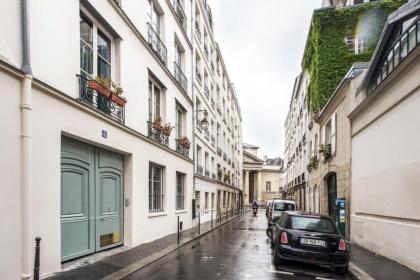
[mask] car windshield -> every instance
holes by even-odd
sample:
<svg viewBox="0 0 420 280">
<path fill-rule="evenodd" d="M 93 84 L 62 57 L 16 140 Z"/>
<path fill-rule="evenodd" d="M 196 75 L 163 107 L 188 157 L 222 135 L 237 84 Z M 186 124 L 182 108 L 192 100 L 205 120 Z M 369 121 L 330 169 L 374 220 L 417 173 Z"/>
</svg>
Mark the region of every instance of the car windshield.
<svg viewBox="0 0 420 280">
<path fill-rule="evenodd" d="M 274 211 L 294 211 L 295 209 L 295 205 L 292 203 L 280 202 L 276 202 L 274 205 Z"/>
<path fill-rule="evenodd" d="M 332 221 L 328 219 L 318 218 L 299 216 L 291 216 L 291 219 L 290 228 L 296 230 L 312 231 L 317 232 L 323 233 L 334 234 L 336 233 L 336 230 Z"/>
</svg>

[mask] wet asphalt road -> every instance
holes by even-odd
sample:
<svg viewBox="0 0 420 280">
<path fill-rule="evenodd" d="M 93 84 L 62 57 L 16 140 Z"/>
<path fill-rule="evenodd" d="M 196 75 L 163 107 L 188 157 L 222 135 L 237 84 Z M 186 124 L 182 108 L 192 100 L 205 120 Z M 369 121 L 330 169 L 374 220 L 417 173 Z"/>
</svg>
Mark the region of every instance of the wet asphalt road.
<svg viewBox="0 0 420 280">
<path fill-rule="evenodd" d="M 352 279 L 348 276 L 337 276 L 329 269 L 294 263 L 288 263 L 276 268 L 272 263 L 273 256 L 269 241 L 265 232 L 267 224 L 264 210 L 260 210 L 256 218 L 249 212 L 230 223 L 189 244 L 142 269 L 124 278 L 125 280 L 144 279 L 158 280 L 169 279 L 195 280 L 200 279 L 296 279 Z"/>
</svg>

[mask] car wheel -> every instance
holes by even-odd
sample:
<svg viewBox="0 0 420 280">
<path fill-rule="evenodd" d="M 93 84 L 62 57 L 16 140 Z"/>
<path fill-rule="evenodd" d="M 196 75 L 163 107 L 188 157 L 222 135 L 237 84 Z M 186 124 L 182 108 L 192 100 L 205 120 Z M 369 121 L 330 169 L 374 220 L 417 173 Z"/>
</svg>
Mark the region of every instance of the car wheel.
<svg viewBox="0 0 420 280">
<path fill-rule="evenodd" d="M 335 273 L 339 275 L 343 275 L 347 273 L 348 270 L 348 266 L 344 267 L 338 267 L 334 269 Z"/>
<path fill-rule="evenodd" d="M 272 232 L 271 228 L 267 228 L 266 233 L 266 234 L 268 238 L 272 239 Z"/>
<path fill-rule="evenodd" d="M 278 257 L 277 253 L 277 249 L 275 245 L 274 248 L 274 265 L 277 265 L 278 266 L 283 264 L 283 260 L 279 257 Z"/>
</svg>

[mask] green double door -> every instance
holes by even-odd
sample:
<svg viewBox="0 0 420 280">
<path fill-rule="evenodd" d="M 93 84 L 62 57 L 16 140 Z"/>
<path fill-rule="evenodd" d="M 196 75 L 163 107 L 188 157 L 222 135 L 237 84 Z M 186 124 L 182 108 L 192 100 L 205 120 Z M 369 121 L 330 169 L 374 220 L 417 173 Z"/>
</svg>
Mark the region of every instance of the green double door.
<svg viewBox="0 0 420 280">
<path fill-rule="evenodd" d="M 118 154 L 67 138 L 62 137 L 61 162 L 61 260 L 66 261 L 123 244 L 123 157 Z"/>
</svg>

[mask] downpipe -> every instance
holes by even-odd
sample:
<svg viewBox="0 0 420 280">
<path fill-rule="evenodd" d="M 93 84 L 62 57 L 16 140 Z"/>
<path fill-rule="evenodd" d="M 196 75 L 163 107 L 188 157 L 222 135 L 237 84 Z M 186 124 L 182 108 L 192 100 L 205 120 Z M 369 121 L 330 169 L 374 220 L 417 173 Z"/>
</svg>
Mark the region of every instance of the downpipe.
<svg viewBox="0 0 420 280">
<path fill-rule="evenodd" d="M 31 219 L 31 196 L 32 160 L 32 125 L 31 121 L 32 105 L 32 73 L 30 59 L 29 12 L 29 0 L 21 0 L 22 10 L 22 17 L 21 21 L 22 27 L 22 53 L 23 61 L 21 70 L 25 73 L 22 81 L 21 90 L 21 101 L 20 105 L 21 115 L 21 279 L 27 280 L 31 278 Z"/>
</svg>

